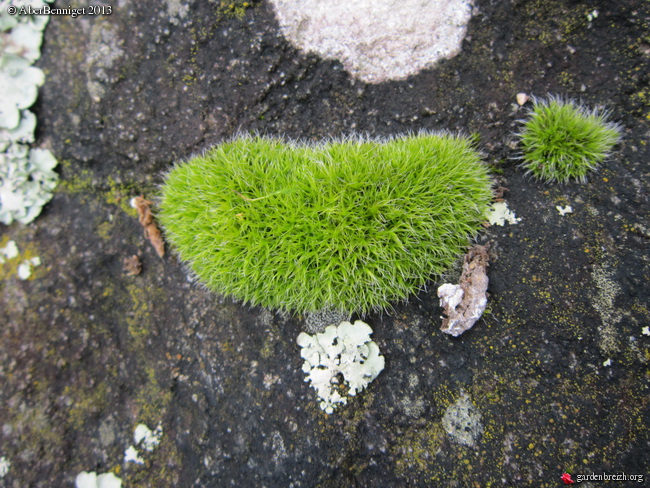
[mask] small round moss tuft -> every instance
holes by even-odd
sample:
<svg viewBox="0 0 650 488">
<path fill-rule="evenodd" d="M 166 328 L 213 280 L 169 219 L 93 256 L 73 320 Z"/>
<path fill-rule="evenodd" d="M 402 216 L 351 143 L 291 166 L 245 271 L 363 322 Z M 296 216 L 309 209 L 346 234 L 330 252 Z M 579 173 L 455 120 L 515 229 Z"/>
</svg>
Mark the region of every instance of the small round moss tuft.
<svg viewBox="0 0 650 488">
<path fill-rule="evenodd" d="M 551 96 L 544 100 L 536 100 L 522 131 L 519 135 L 523 151 L 522 164 L 528 173 L 541 180 L 565 182 L 572 179 L 585 182 L 587 173 L 598 167 L 609 155 L 613 146 L 620 140 L 621 134 L 620 126 L 606 121 L 608 113 L 597 109 L 591 110 L 574 102 Z"/>
<path fill-rule="evenodd" d="M 284 142 L 278 139 L 244 136 L 218 146 L 172 169 L 162 189 L 159 217 L 168 238 L 180 256 L 208 288 L 253 304 L 299 312 L 329 309 L 349 313 L 383 309 L 417 291 L 434 274 L 442 274 L 465 252 L 470 237 L 477 232 L 493 193 L 487 169 L 470 139 L 446 134 L 421 134 L 381 141 L 361 138 L 351 138 L 314 145 Z"/>
</svg>

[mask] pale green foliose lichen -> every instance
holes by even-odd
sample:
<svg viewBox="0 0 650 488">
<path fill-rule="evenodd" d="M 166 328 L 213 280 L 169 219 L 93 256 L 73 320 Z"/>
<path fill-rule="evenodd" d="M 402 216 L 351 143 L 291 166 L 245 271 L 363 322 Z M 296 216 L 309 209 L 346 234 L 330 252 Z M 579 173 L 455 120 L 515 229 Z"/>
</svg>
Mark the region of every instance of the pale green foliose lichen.
<svg viewBox="0 0 650 488">
<path fill-rule="evenodd" d="M 33 258 L 24 260 L 17 268 L 17 273 L 18 277 L 22 280 L 28 280 L 31 276 L 33 267 L 40 266 L 42 263 L 39 256 Z"/>
<path fill-rule="evenodd" d="M 495 225 L 504 226 L 505 222 L 512 224 L 516 224 L 521 221 L 521 218 L 517 218 L 512 210 L 509 209 L 506 202 L 495 202 L 489 207 L 487 212 L 486 217 L 491 225 Z"/>
<path fill-rule="evenodd" d="M 147 452 L 152 452 L 160 442 L 163 434 L 162 427 L 160 423 L 153 432 L 146 424 L 138 424 L 134 431 L 134 438 L 135 446 L 131 445 L 124 451 L 124 463 L 133 462 L 137 464 L 144 464 L 144 460 L 140 457 L 139 452 L 136 447 L 137 446 Z"/>
<path fill-rule="evenodd" d="M 0 479 L 2 479 L 9 471 L 9 469 L 11 465 L 10 461 L 8 460 L 3 456 L 1 457 L 0 458 Z"/>
<path fill-rule="evenodd" d="M 75 479 L 75 484 L 76 488 L 121 488 L 122 483 L 121 479 L 116 476 L 112 473 L 107 473 L 98 475 L 94 472 L 80 472 Z"/>
<path fill-rule="evenodd" d="M 32 66 L 30 61 L 20 56 L 3 52 L 0 57 L 0 125 L 5 131 L 15 129 L 21 121 L 21 110 L 30 107 L 36 100 L 39 87 L 44 83 L 44 75 L 41 69 Z"/>
<path fill-rule="evenodd" d="M 39 215 L 42 208 L 51 198 L 58 181 L 58 176 L 53 170 L 58 163 L 49 150 L 39 149 L 30 149 L 24 144 L 12 144 L 6 152 L 0 154 L 0 222 L 9 225 L 14 220 L 26 224 L 32 221 Z"/>
<path fill-rule="evenodd" d="M 312 336 L 304 332 L 298 335 L 297 343 L 302 348 L 301 355 L 305 361 L 302 369 L 307 375 L 306 381 L 310 381 L 320 399 L 320 408 L 330 415 L 336 407 L 347 402 L 347 395 L 353 396 L 364 389 L 384 369 L 385 361 L 376 343 L 370 340 L 372 329 L 364 322 L 357 320 L 354 324 L 344 321 L 337 326 L 333 325 L 326 327 L 325 331 Z M 348 387 L 347 393 L 344 387 Z"/>
<path fill-rule="evenodd" d="M 28 109 L 35 101 L 45 78 L 43 72 L 32 64 L 39 58 L 43 31 L 50 17 L 43 15 L 9 15 L 9 6 L 13 5 L 19 9 L 28 6 L 37 9 L 45 5 L 44 0 L 30 0 L 26 2 L 2 2 L 0 12 L 0 222 L 9 225 L 15 220 L 25 224 L 31 222 L 39 215 L 43 205 L 51 199 L 59 177 L 53 170 L 58 163 L 49 150 L 41 149 L 30 149 L 29 144 L 33 143 L 36 118 Z"/>
<path fill-rule="evenodd" d="M 10 239 L 4 247 L 0 248 L 0 264 L 4 264 L 7 259 L 13 259 L 19 255 L 19 251 L 15 241 L 11 240 Z"/>
<path fill-rule="evenodd" d="M 144 464 L 144 460 L 140 457 L 139 453 L 135 447 L 131 445 L 125 450 L 124 455 L 124 463 L 132 462 L 138 464 Z"/>
<path fill-rule="evenodd" d="M 160 425 L 153 431 L 150 430 L 146 424 L 138 424 L 134 431 L 134 441 L 136 445 L 140 445 L 145 451 L 150 452 L 159 444 L 162 436 L 162 426 Z"/>
</svg>

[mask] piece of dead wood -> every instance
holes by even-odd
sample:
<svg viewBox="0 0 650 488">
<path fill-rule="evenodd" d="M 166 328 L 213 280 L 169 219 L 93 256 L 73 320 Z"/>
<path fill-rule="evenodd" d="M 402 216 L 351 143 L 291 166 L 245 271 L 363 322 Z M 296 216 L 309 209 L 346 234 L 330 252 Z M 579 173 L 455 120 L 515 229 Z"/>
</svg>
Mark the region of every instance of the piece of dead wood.
<svg viewBox="0 0 650 488">
<path fill-rule="evenodd" d="M 127 276 L 135 276 L 140 274 L 142 270 L 142 264 L 137 254 L 123 260 L 123 269 Z"/>
<path fill-rule="evenodd" d="M 444 333 L 457 337 L 467 330 L 469 330 L 481 316 L 486 307 L 487 301 L 487 289 L 489 280 L 487 274 L 487 268 L 489 261 L 488 246 L 476 245 L 466 254 L 459 285 L 449 284 L 444 284 L 438 288 L 438 295 L 440 299 L 440 305 L 444 310 L 447 317 L 443 319 L 441 329 Z"/>
<path fill-rule="evenodd" d="M 147 200 L 142 196 L 131 199 L 131 205 L 137 210 L 140 224 L 143 226 L 145 236 L 151 243 L 160 257 L 164 257 L 164 241 L 162 237 L 162 234 L 156 223 L 150 208 L 152 202 Z"/>
<path fill-rule="evenodd" d="M 493 196 L 494 201 L 498 202 L 500 201 L 504 201 L 503 196 L 506 191 L 509 191 L 509 189 L 500 185 L 496 188 L 494 190 L 494 198 Z"/>
</svg>

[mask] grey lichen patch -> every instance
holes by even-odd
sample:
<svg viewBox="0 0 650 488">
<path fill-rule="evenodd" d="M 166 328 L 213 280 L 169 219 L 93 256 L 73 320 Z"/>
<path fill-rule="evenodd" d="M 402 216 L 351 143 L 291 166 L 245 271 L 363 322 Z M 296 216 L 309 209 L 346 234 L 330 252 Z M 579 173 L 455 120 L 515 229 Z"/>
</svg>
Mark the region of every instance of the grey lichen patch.
<svg viewBox="0 0 650 488">
<path fill-rule="evenodd" d="M 165 0 L 166 8 L 166 13 L 169 18 L 170 24 L 177 25 L 186 18 L 189 10 L 189 5 L 185 4 L 179 0 Z"/>
<path fill-rule="evenodd" d="M 472 2 L 468 0 L 400 0 L 330 1 L 326 9 L 316 0 L 296 2 L 284 0 L 273 0 L 273 5 L 283 33 L 293 43 L 303 50 L 317 53 L 325 58 L 338 59 L 352 75 L 368 83 L 378 83 L 393 79 L 403 79 L 433 64 L 440 59 L 453 57 L 459 52 L 473 8 Z"/>
<path fill-rule="evenodd" d="M 461 391 L 461 395 L 456 402 L 448 407 L 443 417 L 442 422 L 443 427 L 452 440 L 460 444 L 473 448 L 483 432 L 482 418 L 480 413 L 465 391 Z"/>
<path fill-rule="evenodd" d="M 122 57 L 124 53 L 122 47 L 125 41 L 120 38 L 117 27 L 105 24 L 96 23 L 92 25 L 90 36 L 90 41 L 86 57 L 86 61 L 87 81 L 86 86 L 91 99 L 95 102 L 101 101 L 105 94 L 105 85 L 116 81 L 109 75 L 108 70 L 113 67 L 114 63 Z"/>
<path fill-rule="evenodd" d="M 270 327 L 273 323 L 274 314 L 268 309 L 267 308 L 263 308 L 260 313 L 258 317 L 258 319 L 261 325 L 265 327 Z"/>
<path fill-rule="evenodd" d="M 273 453 L 272 457 L 275 465 L 279 467 L 288 456 L 284 441 L 279 431 L 274 431 L 270 441 L 271 446 L 270 446 Z"/>
<path fill-rule="evenodd" d="M 413 399 L 406 397 L 401 399 L 400 404 L 401 404 L 401 408 L 405 415 L 412 418 L 420 418 L 424 413 L 426 409 L 426 405 L 423 399 L 420 397 Z"/>
<path fill-rule="evenodd" d="M 619 349 L 616 326 L 622 319 L 623 315 L 621 311 L 616 308 L 614 304 L 616 297 L 621 293 L 621 286 L 612 279 L 612 273 L 608 271 L 606 267 L 597 267 L 592 273 L 592 277 L 596 285 L 596 293 L 592 300 L 593 306 L 601 317 L 602 323 L 598 330 L 600 335 L 599 346 L 604 355 L 616 353 Z"/>
<path fill-rule="evenodd" d="M 111 446 L 114 442 L 116 438 L 116 423 L 113 417 L 109 417 L 103 421 L 102 421 L 98 429 L 99 435 L 100 445 L 105 448 Z"/>
</svg>

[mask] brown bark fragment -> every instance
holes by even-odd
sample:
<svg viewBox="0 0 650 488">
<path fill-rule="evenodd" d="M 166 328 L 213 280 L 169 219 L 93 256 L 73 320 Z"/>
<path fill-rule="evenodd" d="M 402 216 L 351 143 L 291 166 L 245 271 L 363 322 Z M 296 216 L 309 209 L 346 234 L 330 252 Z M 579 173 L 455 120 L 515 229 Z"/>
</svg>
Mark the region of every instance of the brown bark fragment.
<svg viewBox="0 0 650 488">
<path fill-rule="evenodd" d="M 487 269 L 489 258 L 487 246 L 475 245 L 465 257 L 459 285 L 444 284 L 437 289 L 441 304 L 447 317 L 443 318 L 441 330 L 455 337 L 470 329 L 482 314 L 486 307 L 487 301 L 487 289 L 489 280 L 487 274 Z"/>
<path fill-rule="evenodd" d="M 139 221 L 143 227 L 145 236 L 151 243 L 160 257 L 164 257 L 164 241 L 162 237 L 162 234 L 156 223 L 150 208 L 152 202 L 147 200 L 141 196 L 133 198 L 132 204 L 136 209 L 138 211 Z"/>
<path fill-rule="evenodd" d="M 127 276 L 135 276 L 140 274 L 142 270 L 142 264 L 137 254 L 123 260 L 123 269 Z"/>
</svg>

